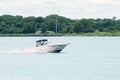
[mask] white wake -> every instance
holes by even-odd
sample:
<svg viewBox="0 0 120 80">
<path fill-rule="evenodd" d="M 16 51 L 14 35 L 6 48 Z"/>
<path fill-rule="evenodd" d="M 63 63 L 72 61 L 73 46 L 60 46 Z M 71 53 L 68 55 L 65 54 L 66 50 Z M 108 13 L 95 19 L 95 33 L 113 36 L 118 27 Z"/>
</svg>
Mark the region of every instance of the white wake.
<svg viewBox="0 0 120 80">
<path fill-rule="evenodd" d="M 47 50 L 43 49 L 42 49 L 35 47 L 36 48 L 26 49 L 22 49 L 10 50 L 6 50 L 0 51 L 0 53 L 26 53 L 24 54 L 28 53 L 26 54 L 30 53 L 28 54 L 37 53 L 47 53 Z"/>
</svg>

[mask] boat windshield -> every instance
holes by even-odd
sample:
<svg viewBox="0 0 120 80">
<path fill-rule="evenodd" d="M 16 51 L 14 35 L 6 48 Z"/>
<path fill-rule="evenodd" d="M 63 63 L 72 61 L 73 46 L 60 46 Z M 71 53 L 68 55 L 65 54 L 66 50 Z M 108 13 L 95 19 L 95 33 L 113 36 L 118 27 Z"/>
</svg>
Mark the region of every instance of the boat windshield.
<svg viewBox="0 0 120 80">
<path fill-rule="evenodd" d="M 37 40 L 36 43 L 36 47 L 41 46 L 39 45 L 43 46 L 41 45 L 46 45 L 48 40 L 46 39 L 40 39 L 42 40 Z"/>
</svg>

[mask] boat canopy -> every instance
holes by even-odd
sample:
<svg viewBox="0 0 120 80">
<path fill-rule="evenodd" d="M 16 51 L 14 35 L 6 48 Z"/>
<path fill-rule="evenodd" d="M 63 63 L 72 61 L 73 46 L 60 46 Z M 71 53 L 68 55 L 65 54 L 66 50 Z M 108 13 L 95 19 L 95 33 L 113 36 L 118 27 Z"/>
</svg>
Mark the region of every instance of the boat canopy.
<svg viewBox="0 0 120 80">
<path fill-rule="evenodd" d="M 47 44 L 47 41 L 49 40 L 45 39 L 40 39 L 42 40 L 37 40 L 36 43 L 36 47 L 40 46 L 41 44 L 41 46 Z"/>
<path fill-rule="evenodd" d="M 46 39 L 42 39 L 40 40 L 35 41 L 38 42 L 49 41 Z"/>
</svg>

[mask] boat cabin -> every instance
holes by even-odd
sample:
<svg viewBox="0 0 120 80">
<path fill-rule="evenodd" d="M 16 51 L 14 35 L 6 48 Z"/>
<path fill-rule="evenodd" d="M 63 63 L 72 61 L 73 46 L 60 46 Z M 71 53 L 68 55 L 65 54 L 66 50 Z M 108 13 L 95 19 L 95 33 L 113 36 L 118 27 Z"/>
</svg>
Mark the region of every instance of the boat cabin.
<svg viewBox="0 0 120 80">
<path fill-rule="evenodd" d="M 36 43 L 36 47 L 44 45 L 46 45 L 48 40 L 46 39 L 40 39 L 42 40 L 37 40 Z"/>
</svg>

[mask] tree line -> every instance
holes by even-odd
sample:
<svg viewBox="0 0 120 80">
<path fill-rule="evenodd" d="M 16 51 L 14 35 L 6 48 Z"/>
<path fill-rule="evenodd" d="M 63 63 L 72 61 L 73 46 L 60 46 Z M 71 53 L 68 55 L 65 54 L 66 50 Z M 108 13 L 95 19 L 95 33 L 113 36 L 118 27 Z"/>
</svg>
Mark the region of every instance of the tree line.
<svg viewBox="0 0 120 80">
<path fill-rule="evenodd" d="M 15 16 L 9 15 L 4 15 L 0 16 L 0 34 L 24 34 L 35 33 L 37 31 L 42 31 L 40 32 L 45 33 L 47 31 L 54 31 L 55 33 L 56 29 L 56 21 L 57 19 L 58 33 L 64 33 L 62 34 L 71 33 L 78 33 L 76 34 L 82 33 L 86 33 L 98 31 L 101 32 L 119 32 L 120 30 L 120 20 L 116 20 L 116 18 L 114 17 L 111 19 L 100 19 L 102 18 L 94 19 L 70 19 L 62 16 L 56 15 L 51 15 L 44 17 L 33 17 L 35 16 L 24 17 L 19 15 Z"/>
</svg>

